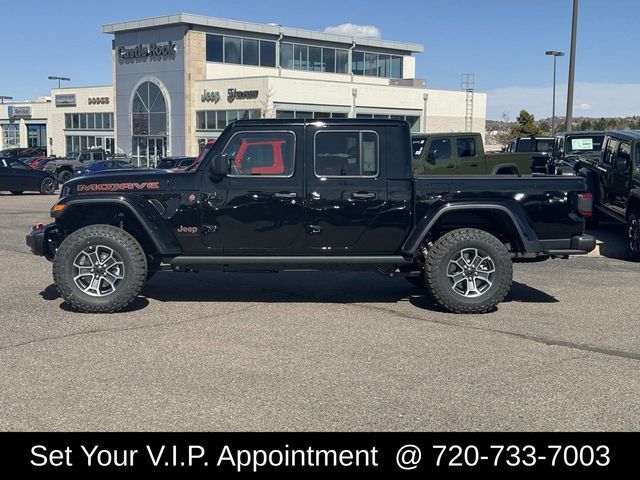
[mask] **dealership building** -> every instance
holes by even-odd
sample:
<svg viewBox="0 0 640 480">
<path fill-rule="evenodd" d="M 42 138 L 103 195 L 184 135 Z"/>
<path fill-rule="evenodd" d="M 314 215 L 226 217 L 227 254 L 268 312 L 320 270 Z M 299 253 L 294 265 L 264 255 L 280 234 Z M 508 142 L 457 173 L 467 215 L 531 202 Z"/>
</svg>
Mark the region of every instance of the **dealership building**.
<svg viewBox="0 0 640 480">
<path fill-rule="evenodd" d="M 0 104 L 0 149 L 15 146 L 45 146 L 50 154 L 61 156 L 72 150 L 101 147 L 115 153 L 125 153 L 144 166 L 163 156 L 195 156 L 207 140 L 216 138 L 228 124 L 239 119 L 266 118 L 383 118 L 406 119 L 415 132 L 471 130 L 485 132 L 486 95 L 469 89 L 445 90 L 427 88 L 426 81 L 416 79 L 416 54 L 423 51 L 422 45 L 370 38 L 353 37 L 267 24 L 257 24 L 189 14 L 178 14 L 103 25 L 103 32 L 113 36 L 113 85 L 52 89 L 51 95 L 33 102 L 15 102 Z"/>
</svg>

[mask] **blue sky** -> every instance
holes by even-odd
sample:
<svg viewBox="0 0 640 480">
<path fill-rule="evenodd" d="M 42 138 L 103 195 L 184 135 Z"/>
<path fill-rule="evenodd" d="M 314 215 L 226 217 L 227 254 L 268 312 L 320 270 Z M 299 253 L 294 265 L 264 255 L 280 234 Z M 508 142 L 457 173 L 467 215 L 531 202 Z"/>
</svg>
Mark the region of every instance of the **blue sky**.
<svg viewBox="0 0 640 480">
<path fill-rule="evenodd" d="M 552 58 L 544 55 L 545 50 L 564 50 L 568 55 L 558 60 L 557 114 L 565 113 L 572 0 L 397 0 L 391 1 L 363 0 L 244 0 L 240 2 L 224 2 L 217 0 L 138 0 L 121 1 L 22 0 L 3 3 L 2 27 L 3 59 L 0 65 L 0 95 L 10 95 L 17 99 L 28 99 L 47 94 L 54 82 L 47 80 L 49 74 L 72 77 L 71 86 L 111 84 L 110 35 L 101 33 L 101 24 L 179 12 L 185 12 L 258 22 L 276 22 L 287 26 L 319 30 L 346 23 L 376 27 L 384 39 L 422 43 L 426 52 L 417 56 L 417 77 L 426 79 L 431 88 L 459 89 L 462 72 L 474 72 L 477 90 L 488 92 L 487 117 L 497 119 L 506 111 L 512 119 L 525 107 L 537 117 L 550 116 L 551 109 Z M 640 36 L 640 2 L 636 0 L 580 0 L 574 116 L 640 115 L 640 64 L 637 53 Z"/>
</svg>

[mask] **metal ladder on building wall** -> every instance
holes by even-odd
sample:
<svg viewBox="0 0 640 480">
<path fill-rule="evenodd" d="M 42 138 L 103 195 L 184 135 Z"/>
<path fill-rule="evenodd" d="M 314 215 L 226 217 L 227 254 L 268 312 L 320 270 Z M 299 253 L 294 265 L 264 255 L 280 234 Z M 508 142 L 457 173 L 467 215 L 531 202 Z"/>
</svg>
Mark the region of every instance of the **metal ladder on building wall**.
<svg viewBox="0 0 640 480">
<path fill-rule="evenodd" d="M 461 79 L 461 90 L 466 91 L 465 108 L 465 132 L 471 132 L 473 128 L 473 113 L 474 91 L 474 74 L 470 73 L 463 73 Z"/>
</svg>

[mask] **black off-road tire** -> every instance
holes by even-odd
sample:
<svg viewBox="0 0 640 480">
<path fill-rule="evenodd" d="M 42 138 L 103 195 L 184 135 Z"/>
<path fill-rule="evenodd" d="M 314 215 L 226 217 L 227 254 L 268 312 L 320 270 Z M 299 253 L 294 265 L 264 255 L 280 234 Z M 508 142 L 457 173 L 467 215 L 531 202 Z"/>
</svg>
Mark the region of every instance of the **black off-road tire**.
<svg viewBox="0 0 640 480">
<path fill-rule="evenodd" d="M 493 235 L 479 229 L 465 228 L 451 231 L 445 234 L 436 241 L 429 250 L 425 262 L 425 279 L 428 292 L 436 302 L 450 312 L 465 314 L 484 313 L 494 310 L 507 294 L 511 286 L 512 280 L 512 264 L 509 252 L 501 241 Z M 464 249 L 475 249 L 482 258 L 489 257 L 493 263 L 495 271 L 491 285 L 479 295 L 471 298 L 459 293 L 453 288 L 452 283 L 447 275 L 450 267 L 450 261 L 455 259 Z"/>
<path fill-rule="evenodd" d="M 56 180 L 52 177 L 46 177 L 42 179 L 40 187 L 40 194 L 47 195 L 53 195 L 57 186 L 56 184 Z"/>
<path fill-rule="evenodd" d="M 126 231 L 110 225 L 98 224 L 82 228 L 69 235 L 62 243 L 56 253 L 53 263 L 53 272 L 54 282 L 60 294 L 69 305 L 75 310 L 89 313 L 112 313 L 123 309 L 135 299 L 142 289 L 147 277 L 147 262 L 145 252 L 135 238 Z M 78 255 L 85 249 L 93 245 L 100 245 L 113 249 L 120 257 L 124 266 L 124 277 L 114 292 L 104 296 L 92 296 L 82 291 L 73 280 L 74 268 L 73 263 Z"/>
<path fill-rule="evenodd" d="M 11 191 L 11 194 L 16 195 L 22 195 L 23 191 Z"/>
<path fill-rule="evenodd" d="M 67 170 L 63 170 L 58 173 L 58 183 L 62 185 L 63 184 L 67 181 L 71 180 L 73 178 L 73 174 L 71 171 Z"/>
<path fill-rule="evenodd" d="M 632 210 L 628 215 L 627 220 L 625 234 L 625 246 L 628 259 L 635 262 L 640 261 L 640 211 L 636 210 Z"/>
</svg>

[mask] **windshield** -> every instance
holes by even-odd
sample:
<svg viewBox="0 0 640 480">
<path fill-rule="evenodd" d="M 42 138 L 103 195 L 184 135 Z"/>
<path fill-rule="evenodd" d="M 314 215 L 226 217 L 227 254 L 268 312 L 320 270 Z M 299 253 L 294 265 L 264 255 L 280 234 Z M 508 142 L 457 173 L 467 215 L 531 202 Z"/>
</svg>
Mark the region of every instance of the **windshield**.
<svg viewBox="0 0 640 480">
<path fill-rule="evenodd" d="M 422 138 L 416 138 L 412 140 L 413 157 L 415 158 L 419 158 L 423 151 L 424 147 L 426 143 L 426 139 Z"/>
<path fill-rule="evenodd" d="M 518 143 L 516 151 L 519 152 L 537 152 L 544 153 L 551 152 L 553 148 L 553 139 L 545 139 L 525 138 L 521 138 Z"/>
<path fill-rule="evenodd" d="M 4 150 L 0 150 L 0 157 L 4 157 L 8 156 L 8 155 L 10 152 L 10 150 L 6 149 Z"/>
<path fill-rule="evenodd" d="M 575 153 L 599 151 L 601 150 L 604 138 L 604 135 L 595 135 L 593 136 L 571 136 L 567 138 L 567 153 Z"/>
</svg>

